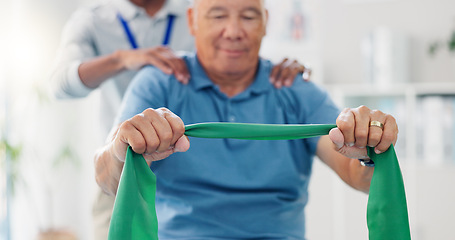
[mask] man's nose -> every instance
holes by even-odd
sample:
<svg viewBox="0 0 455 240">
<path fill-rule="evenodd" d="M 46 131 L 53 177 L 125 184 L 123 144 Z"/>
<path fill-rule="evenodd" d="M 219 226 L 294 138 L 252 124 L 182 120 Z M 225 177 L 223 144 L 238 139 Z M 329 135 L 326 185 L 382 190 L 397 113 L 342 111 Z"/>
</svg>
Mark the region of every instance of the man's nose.
<svg viewBox="0 0 455 240">
<path fill-rule="evenodd" d="M 233 40 L 238 40 L 244 37 L 245 32 L 244 32 L 240 19 L 236 18 L 230 18 L 226 23 L 225 28 L 223 33 L 223 37 Z"/>
</svg>

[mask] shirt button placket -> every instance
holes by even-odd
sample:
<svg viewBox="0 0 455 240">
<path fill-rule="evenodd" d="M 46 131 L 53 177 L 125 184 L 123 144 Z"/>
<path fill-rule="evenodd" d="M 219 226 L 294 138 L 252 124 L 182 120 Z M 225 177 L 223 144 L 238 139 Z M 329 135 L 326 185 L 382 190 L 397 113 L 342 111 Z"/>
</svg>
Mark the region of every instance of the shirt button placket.
<svg viewBox="0 0 455 240">
<path fill-rule="evenodd" d="M 228 100 L 226 105 L 227 107 L 227 117 L 228 122 L 235 122 L 236 120 L 236 119 L 233 113 L 232 108 L 232 104 L 231 100 Z"/>
</svg>

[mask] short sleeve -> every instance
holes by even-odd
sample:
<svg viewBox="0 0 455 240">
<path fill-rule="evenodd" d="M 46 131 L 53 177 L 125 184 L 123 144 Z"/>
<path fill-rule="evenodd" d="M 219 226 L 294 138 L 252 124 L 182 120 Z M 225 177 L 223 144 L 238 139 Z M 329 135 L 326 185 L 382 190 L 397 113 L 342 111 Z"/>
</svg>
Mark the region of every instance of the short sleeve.
<svg viewBox="0 0 455 240">
<path fill-rule="evenodd" d="M 335 124 L 340 111 L 329 95 L 327 91 L 314 83 L 310 82 L 305 82 L 301 77 L 295 78 L 295 82 L 291 89 L 292 93 L 296 102 L 295 104 L 298 112 L 298 117 L 303 124 Z M 319 137 L 310 138 L 306 141 L 309 145 L 310 151 L 315 154 Z"/>
<path fill-rule="evenodd" d="M 114 127 L 115 126 L 141 112 L 148 108 L 158 108 L 167 106 L 167 99 L 170 79 L 169 75 L 163 73 L 153 66 L 148 66 L 141 69 L 134 78 L 128 88 L 123 99 L 119 113 L 116 118 Z"/>
<path fill-rule="evenodd" d="M 51 89 L 54 95 L 58 98 L 86 97 L 93 89 L 86 87 L 82 82 L 78 73 L 78 68 L 81 62 L 96 56 L 96 47 L 93 40 L 94 36 L 93 29 L 95 19 L 90 9 L 80 9 L 73 14 L 65 26 L 62 35 L 62 39 L 58 50 L 57 57 L 51 72 Z"/>
</svg>

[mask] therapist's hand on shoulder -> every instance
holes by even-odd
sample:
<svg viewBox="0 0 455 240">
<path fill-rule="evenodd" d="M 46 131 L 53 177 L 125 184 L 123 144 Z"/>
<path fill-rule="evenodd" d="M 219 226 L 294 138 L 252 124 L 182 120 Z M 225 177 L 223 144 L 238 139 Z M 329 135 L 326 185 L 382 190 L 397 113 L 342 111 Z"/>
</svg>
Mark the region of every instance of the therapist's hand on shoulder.
<svg viewBox="0 0 455 240">
<path fill-rule="evenodd" d="M 296 60 L 291 60 L 285 57 L 282 61 L 273 67 L 270 76 L 270 81 L 274 86 L 276 88 L 280 88 L 284 86 L 288 87 L 292 85 L 294 81 L 297 74 L 302 74 L 303 80 L 310 81 L 311 71 L 312 70 L 301 64 Z"/>
<path fill-rule="evenodd" d="M 395 145 L 398 134 L 398 127 L 395 118 L 378 110 L 372 110 L 365 106 L 361 106 L 357 108 L 347 108 L 342 111 L 336 120 L 337 128 L 331 130 L 329 136 L 335 146 L 335 150 L 347 157 L 351 158 L 364 159 L 368 158 L 366 146 L 374 147 L 375 152 L 379 154 L 387 150 L 391 144 Z"/>
<path fill-rule="evenodd" d="M 124 162 L 128 146 L 131 146 L 133 151 L 137 153 L 142 154 L 149 165 L 154 161 L 163 159 L 176 152 L 184 152 L 188 150 L 190 145 L 188 138 L 184 135 L 185 129 L 183 121 L 176 115 L 166 108 L 154 109 L 150 108 L 145 110 L 141 113 L 125 121 L 120 125 L 111 147 L 111 153 L 119 160 Z"/>
<path fill-rule="evenodd" d="M 118 52 L 121 63 L 126 69 L 136 71 L 146 65 L 152 65 L 158 68 L 162 71 L 167 74 L 174 74 L 178 81 L 187 84 L 190 77 L 189 72 L 183 59 L 175 55 L 175 53 L 169 48 L 165 46 L 160 46 L 156 47 L 140 49 L 124 50 L 119 50 Z"/>
</svg>

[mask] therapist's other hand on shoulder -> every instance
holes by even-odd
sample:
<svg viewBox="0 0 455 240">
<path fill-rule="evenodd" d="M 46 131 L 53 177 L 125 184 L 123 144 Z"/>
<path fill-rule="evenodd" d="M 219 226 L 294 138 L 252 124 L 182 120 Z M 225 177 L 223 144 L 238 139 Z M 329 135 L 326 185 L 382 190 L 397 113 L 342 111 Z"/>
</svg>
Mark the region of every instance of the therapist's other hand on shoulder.
<svg viewBox="0 0 455 240">
<path fill-rule="evenodd" d="M 184 60 L 177 56 L 175 54 L 171 49 L 165 46 L 160 46 L 156 47 L 142 49 L 122 50 L 118 51 L 120 61 L 125 68 L 129 70 L 134 70 L 136 71 L 146 65 L 152 65 L 158 68 L 162 71 L 167 74 L 174 74 L 178 81 L 182 82 L 183 84 L 187 84 L 190 77 L 190 75 L 185 63 Z"/>
<path fill-rule="evenodd" d="M 270 81 L 276 88 L 280 88 L 284 86 L 287 87 L 291 86 L 293 83 L 297 74 L 302 74 L 302 78 L 306 81 L 310 81 L 311 69 L 301 64 L 296 60 L 291 60 L 285 57 L 281 62 L 275 65 L 272 69 L 270 76 Z"/>
<path fill-rule="evenodd" d="M 335 146 L 335 150 L 347 157 L 351 158 L 364 159 L 368 158 L 366 146 L 374 147 L 375 152 L 379 154 L 387 150 L 391 144 L 395 145 L 398 134 L 398 127 L 394 117 L 378 110 L 372 110 L 365 106 L 361 106 L 357 108 L 346 108 L 341 112 L 336 121 L 337 128 L 331 130 L 329 136 Z"/>
</svg>

